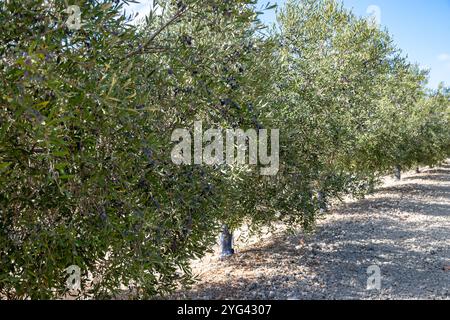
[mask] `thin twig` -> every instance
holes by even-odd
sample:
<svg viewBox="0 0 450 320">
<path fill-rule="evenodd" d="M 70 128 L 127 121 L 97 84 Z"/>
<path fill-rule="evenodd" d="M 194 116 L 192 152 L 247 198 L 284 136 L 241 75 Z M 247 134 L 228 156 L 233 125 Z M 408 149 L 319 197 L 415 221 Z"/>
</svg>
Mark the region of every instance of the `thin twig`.
<svg viewBox="0 0 450 320">
<path fill-rule="evenodd" d="M 151 43 L 161 32 L 178 19 L 186 12 L 187 12 L 187 7 L 177 11 L 172 18 L 165 23 L 153 34 L 150 37 L 144 45 L 138 49 L 129 53 L 124 58 L 128 58 L 134 55 L 143 53 L 145 51 L 146 47 L 150 45 Z"/>
</svg>

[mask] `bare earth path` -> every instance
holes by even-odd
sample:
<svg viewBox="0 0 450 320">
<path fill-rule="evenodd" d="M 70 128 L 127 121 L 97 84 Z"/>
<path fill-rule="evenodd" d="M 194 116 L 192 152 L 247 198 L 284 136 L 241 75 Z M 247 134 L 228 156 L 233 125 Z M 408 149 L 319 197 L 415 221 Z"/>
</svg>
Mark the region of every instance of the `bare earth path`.
<svg viewBox="0 0 450 320">
<path fill-rule="evenodd" d="M 425 169 L 421 174 L 407 173 L 400 182 L 388 178 L 383 186 L 365 200 L 345 203 L 334 210 L 327 218 L 320 222 L 316 233 L 309 237 L 280 234 L 272 236 L 255 244 L 242 247 L 235 256 L 225 261 L 219 261 L 211 255 L 194 265 L 194 273 L 199 274 L 200 281 L 190 290 L 178 293 L 177 298 L 201 299 L 450 299 L 450 164 L 436 169 Z M 372 265 L 378 265 L 381 271 L 381 290 L 367 290 L 367 268 Z"/>
</svg>

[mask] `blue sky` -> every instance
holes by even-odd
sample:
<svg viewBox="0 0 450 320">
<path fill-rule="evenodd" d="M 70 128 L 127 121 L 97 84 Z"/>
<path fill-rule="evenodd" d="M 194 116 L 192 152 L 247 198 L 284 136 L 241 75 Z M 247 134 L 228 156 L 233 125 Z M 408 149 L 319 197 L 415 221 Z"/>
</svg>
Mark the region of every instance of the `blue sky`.
<svg viewBox="0 0 450 320">
<path fill-rule="evenodd" d="M 362 16 L 366 16 L 370 15 L 367 11 L 370 6 L 375 6 L 379 8 L 380 14 L 380 20 L 382 27 L 386 27 L 390 33 L 394 38 L 396 45 L 408 56 L 410 61 L 418 63 L 422 67 L 430 70 L 430 80 L 429 87 L 436 88 L 441 81 L 445 82 L 447 86 L 450 86 L 450 0 L 342 0 L 347 8 L 353 9 L 356 14 Z M 143 0 L 134 8 L 142 13 L 148 11 L 151 5 L 152 0 Z M 265 13 L 263 20 L 270 23 L 274 21 L 275 17 L 274 11 Z M 285 0 L 260 0 L 260 4 L 266 4 L 268 1 L 282 5 Z"/>
</svg>

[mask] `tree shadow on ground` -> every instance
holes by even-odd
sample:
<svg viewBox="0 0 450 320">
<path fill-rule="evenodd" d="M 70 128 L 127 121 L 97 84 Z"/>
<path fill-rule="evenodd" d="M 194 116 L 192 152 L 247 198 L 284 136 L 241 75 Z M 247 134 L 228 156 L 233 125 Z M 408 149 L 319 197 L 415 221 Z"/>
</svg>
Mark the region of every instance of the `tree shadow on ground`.
<svg viewBox="0 0 450 320">
<path fill-rule="evenodd" d="M 197 299 L 383 299 L 450 299 L 450 272 L 444 270 L 445 266 L 450 265 L 450 248 L 448 241 L 450 230 L 450 186 L 421 184 L 417 182 L 378 189 L 382 196 L 343 205 L 334 212 L 334 218 L 329 221 L 325 220 L 313 235 L 306 237 L 302 235 L 281 235 L 272 238 L 270 242 L 253 246 L 222 262 L 216 262 L 218 272 L 199 284 L 189 293 L 189 297 Z M 421 176 L 411 177 L 404 180 L 450 181 L 450 166 L 445 166 L 444 170 L 434 169 Z M 367 290 L 368 268 L 372 265 L 379 266 L 381 273 L 381 290 Z"/>
<path fill-rule="evenodd" d="M 445 186 L 427 185 L 416 183 L 412 183 L 408 184 L 391 187 L 381 188 L 377 190 L 375 194 L 382 194 L 386 193 L 394 195 L 406 195 L 409 197 L 423 197 L 430 196 L 434 198 L 439 198 L 443 197 L 446 198 L 450 198 L 450 186 Z"/>
<path fill-rule="evenodd" d="M 420 180 L 424 181 L 428 180 L 433 181 L 447 181 L 448 177 L 448 174 L 450 174 L 450 171 L 447 171 L 447 174 L 429 174 L 420 176 L 408 177 L 403 178 L 403 180 L 407 181 L 416 180 Z"/>
</svg>

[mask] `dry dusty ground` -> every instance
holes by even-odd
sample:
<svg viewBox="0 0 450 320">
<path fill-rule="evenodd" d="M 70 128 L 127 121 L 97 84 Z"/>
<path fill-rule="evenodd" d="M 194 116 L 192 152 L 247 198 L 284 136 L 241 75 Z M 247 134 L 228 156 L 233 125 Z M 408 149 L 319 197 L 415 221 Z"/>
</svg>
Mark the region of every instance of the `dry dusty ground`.
<svg viewBox="0 0 450 320">
<path fill-rule="evenodd" d="M 426 169 L 420 174 L 410 172 L 404 175 L 402 181 L 386 178 L 383 186 L 365 200 L 349 202 L 340 205 L 325 219 L 320 221 L 316 233 L 307 237 L 301 234 L 289 235 L 280 232 L 252 242 L 239 240 L 237 254 L 233 257 L 221 262 L 213 254 L 193 264 L 193 269 L 200 279 L 190 291 L 182 290 L 174 297 L 191 299 L 450 299 L 450 164 L 440 168 Z M 367 268 L 372 265 L 378 265 L 381 271 L 381 290 L 367 290 Z"/>
</svg>

